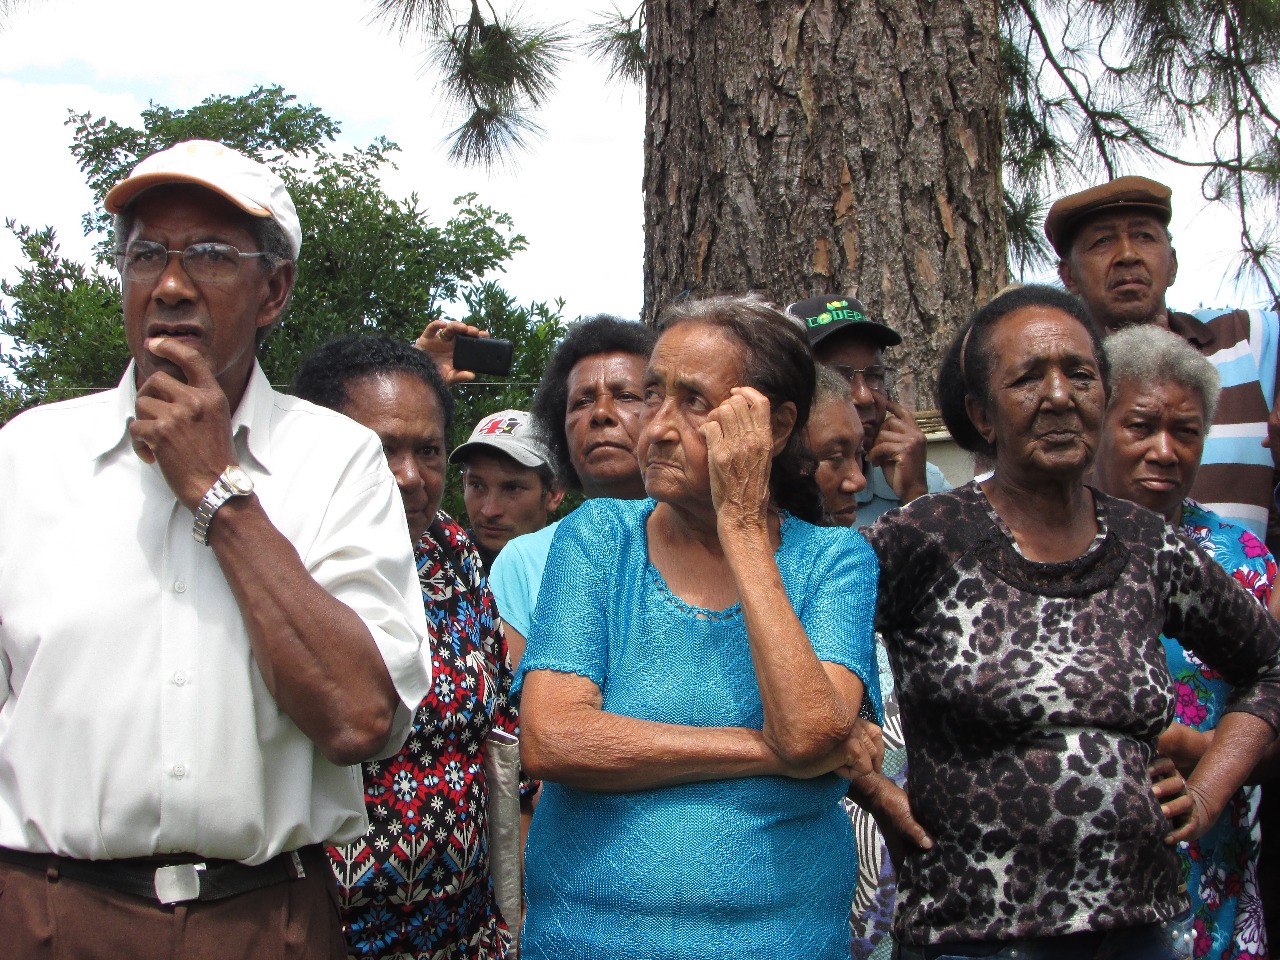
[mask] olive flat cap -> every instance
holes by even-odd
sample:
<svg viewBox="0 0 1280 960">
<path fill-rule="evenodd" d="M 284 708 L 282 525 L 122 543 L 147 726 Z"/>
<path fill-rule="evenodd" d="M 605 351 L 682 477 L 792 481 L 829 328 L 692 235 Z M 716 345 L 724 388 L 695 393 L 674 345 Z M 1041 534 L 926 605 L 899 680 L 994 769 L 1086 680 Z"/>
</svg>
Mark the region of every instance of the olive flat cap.
<svg viewBox="0 0 1280 960">
<path fill-rule="evenodd" d="M 1067 257 L 1076 232 L 1083 219 L 1101 211 L 1122 208 L 1140 209 L 1152 212 L 1166 227 L 1171 219 L 1171 189 L 1165 185 L 1150 179 L 1138 176 L 1124 176 L 1104 184 L 1060 198 L 1051 207 L 1045 219 L 1044 230 L 1051 244 L 1060 257 Z"/>
</svg>

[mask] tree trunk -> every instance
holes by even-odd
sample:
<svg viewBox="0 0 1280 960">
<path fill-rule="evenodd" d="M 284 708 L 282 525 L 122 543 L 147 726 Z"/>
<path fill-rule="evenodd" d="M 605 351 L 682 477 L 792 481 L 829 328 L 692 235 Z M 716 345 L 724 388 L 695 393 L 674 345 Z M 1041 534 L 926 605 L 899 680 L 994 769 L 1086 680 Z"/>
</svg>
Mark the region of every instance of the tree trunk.
<svg viewBox="0 0 1280 960">
<path fill-rule="evenodd" d="M 889 358 L 903 370 L 902 400 L 934 406 L 936 368 L 950 336 L 977 303 L 993 295 L 1006 280 L 1006 245 L 1000 173 L 1002 108 L 997 5 L 989 0 L 818 0 L 801 3 L 698 0 L 647 0 L 648 58 L 645 157 L 645 318 L 650 321 L 679 295 L 754 290 L 781 304 L 824 293 L 851 293 L 905 337 Z"/>
</svg>

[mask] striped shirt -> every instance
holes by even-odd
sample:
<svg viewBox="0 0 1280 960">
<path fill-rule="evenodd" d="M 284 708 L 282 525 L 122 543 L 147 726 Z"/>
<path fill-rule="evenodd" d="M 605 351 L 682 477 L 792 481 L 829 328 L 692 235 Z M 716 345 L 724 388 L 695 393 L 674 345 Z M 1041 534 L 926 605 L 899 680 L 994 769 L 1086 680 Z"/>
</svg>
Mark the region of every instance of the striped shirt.
<svg viewBox="0 0 1280 960">
<path fill-rule="evenodd" d="M 1271 451 L 1263 447 L 1270 410 L 1275 399 L 1280 325 L 1278 314 L 1259 310 L 1237 310 L 1222 314 L 1204 310 L 1196 315 L 1169 312 L 1169 328 L 1187 340 L 1214 364 L 1221 378 L 1221 390 L 1213 423 L 1207 436 L 1201 466 L 1190 495 L 1225 519 L 1247 529 L 1265 542 L 1269 512 L 1273 504 L 1274 472 Z"/>
</svg>

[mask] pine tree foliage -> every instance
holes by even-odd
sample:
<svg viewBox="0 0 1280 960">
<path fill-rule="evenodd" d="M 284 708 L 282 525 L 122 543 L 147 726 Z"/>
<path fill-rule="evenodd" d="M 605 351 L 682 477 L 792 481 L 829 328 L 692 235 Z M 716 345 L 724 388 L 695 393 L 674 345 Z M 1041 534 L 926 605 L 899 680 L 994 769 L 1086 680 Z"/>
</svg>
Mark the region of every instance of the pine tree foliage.
<svg viewBox="0 0 1280 960">
<path fill-rule="evenodd" d="M 1002 0 L 1001 15 L 1006 48 L 1004 62 L 1008 99 L 1005 132 L 1006 181 L 1016 204 L 1037 228 L 1043 198 L 1080 185 L 1141 171 L 1153 157 L 1199 171 L 1203 199 L 1228 205 L 1238 218 L 1240 250 L 1236 279 L 1265 287 L 1274 303 L 1280 303 L 1280 240 L 1275 224 L 1280 198 L 1280 119 L 1269 103 L 1280 77 L 1280 2 L 1261 0 Z M 1028 246 L 1014 246 L 1015 262 L 1035 263 Z"/>
<path fill-rule="evenodd" d="M 1271 106 L 1280 76 L 1280 3 L 1275 0 L 987 0 L 998 4 L 1002 30 L 1002 67 L 1005 84 L 1004 173 L 1010 263 L 1018 274 L 1048 267 L 1053 257 L 1042 232 L 1043 215 L 1054 196 L 1127 173 L 1141 173 L 1152 160 L 1168 161 L 1200 171 L 1203 200 L 1227 204 L 1237 216 L 1240 245 L 1237 279 L 1264 288 L 1280 306 L 1280 109 Z M 487 166 L 507 159 L 514 148 L 527 147 L 538 129 L 528 112 L 549 94 L 555 71 L 545 71 L 542 84 L 533 84 L 526 71 L 517 83 L 512 65 L 517 62 L 533 73 L 541 70 L 533 56 L 522 53 L 516 39 L 536 29 L 518 27 L 517 16 L 482 15 L 473 1 L 470 20 L 454 27 L 441 0 L 377 0 L 377 13 L 400 26 L 405 37 L 420 35 L 449 46 L 449 57 L 437 55 L 445 86 L 459 102 L 475 104 L 470 118 L 451 134 L 454 158 Z M 610 80 L 643 81 L 646 66 L 644 1 L 628 15 L 616 7 L 583 29 L 585 51 L 610 65 Z M 566 37 L 558 27 L 543 40 L 558 65 Z M 487 66 L 486 28 L 502 38 L 493 55 L 495 67 Z M 461 57 L 479 49 L 480 65 L 460 69 Z"/>
<path fill-rule="evenodd" d="M 483 11 L 478 0 L 472 0 L 468 18 L 455 23 L 451 6 L 438 0 L 377 0 L 373 16 L 391 24 L 405 37 L 421 34 L 429 40 L 429 61 L 438 73 L 446 100 L 463 119 L 447 137 L 452 160 L 488 168 L 513 165 L 516 155 L 544 132 L 531 115 L 553 91 L 569 42 L 562 25 L 542 26 L 523 19 L 518 9 L 500 17 L 488 3 Z"/>
<path fill-rule="evenodd" d="M 609 69 L 608 82 L 643 84 L 646 64 L 644 40 L 645 8 L 642 1 L 629 16 L 614 7 L 611 12 L 598 14 L 600 20 L 586 26 L 584 47 L 591 56 L 605 64 Z"/>
</svg>

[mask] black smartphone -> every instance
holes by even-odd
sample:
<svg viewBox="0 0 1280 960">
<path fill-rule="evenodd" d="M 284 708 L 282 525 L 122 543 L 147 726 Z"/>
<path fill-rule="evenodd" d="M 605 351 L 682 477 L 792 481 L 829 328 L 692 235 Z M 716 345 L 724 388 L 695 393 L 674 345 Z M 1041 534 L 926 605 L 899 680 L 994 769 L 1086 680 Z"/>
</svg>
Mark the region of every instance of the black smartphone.
<svg viewBox="0 0 1280 960">
<path fill-rule="evenodd" d="M 505 375 L 510 373 L 513 360 L 513 344 L 509 340 L 458 335 L 455 340 L 453 354 L 453 365 L 455 369 L 493 375 Z"/>
</svg>

